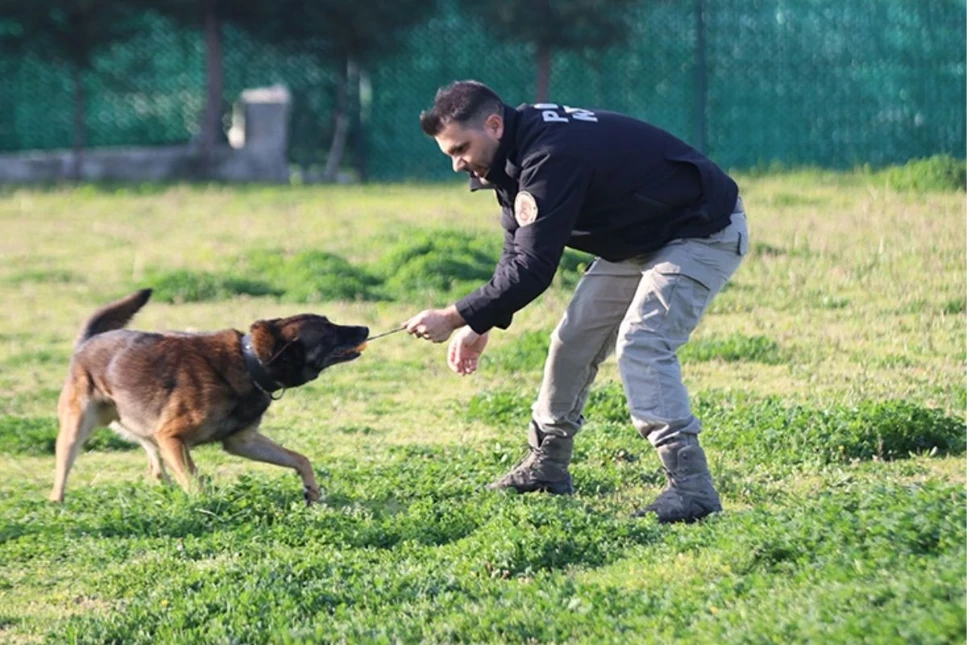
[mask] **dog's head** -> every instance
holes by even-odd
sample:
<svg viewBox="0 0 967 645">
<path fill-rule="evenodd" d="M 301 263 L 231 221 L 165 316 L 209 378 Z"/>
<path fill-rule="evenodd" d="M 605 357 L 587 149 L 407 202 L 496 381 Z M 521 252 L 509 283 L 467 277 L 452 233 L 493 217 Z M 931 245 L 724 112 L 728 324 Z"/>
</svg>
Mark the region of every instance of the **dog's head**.
<svg viewBox="0 0 967 645">
<path fill-rule="evenodd" d="M 326 317 L 310 314 L 301 314 L 292 317 L 257 321 L 251 326 L 252 346 L 262 365 L 279 384 L 285 387 L 295 387 L 317 378 L 321 371 L 332 365 L 353 360 L 360 356 L 370 329 L 363 326 L 345 326 L 332 323 Z"/>
</svg>

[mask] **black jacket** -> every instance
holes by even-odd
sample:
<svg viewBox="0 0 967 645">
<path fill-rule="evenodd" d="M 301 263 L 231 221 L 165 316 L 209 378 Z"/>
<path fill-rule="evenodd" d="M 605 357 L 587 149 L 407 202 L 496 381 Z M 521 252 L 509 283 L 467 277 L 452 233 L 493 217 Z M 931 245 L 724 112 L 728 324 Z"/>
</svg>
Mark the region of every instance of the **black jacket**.
<svg viewBox="0 0 967 645">
<path fill-rule="evenodd" d="M 514 313 L 536 298 L 550 285 L 566 245 L 612 261 L 626 260 L 659 249 L 673 239 L 708 236 L 728 226 L 739 191 L 734 181 L 705 156 L 664 130 L 627 116 L 609 112 L 581 110 L 552 104 L 504 106 L 504 131 L 485 183 L 471 177 L 471 189 L 493 187 L 501 207 L 505 240 L 502 255 L 490 282 L 456 303 L 458 311 L 474 331 L 482 333 L 495 326 L 507 329 Z"/>
</svg>

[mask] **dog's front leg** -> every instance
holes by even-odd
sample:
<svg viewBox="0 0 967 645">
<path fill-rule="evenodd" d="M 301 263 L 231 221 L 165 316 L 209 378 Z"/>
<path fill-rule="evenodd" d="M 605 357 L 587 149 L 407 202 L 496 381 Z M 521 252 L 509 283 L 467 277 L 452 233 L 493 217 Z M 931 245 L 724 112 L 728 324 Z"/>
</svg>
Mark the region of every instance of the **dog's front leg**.
<svg viewBox="0 0 967 645">
<path fill-rule="evenodd" d="M 284 448 L 255 431 L 244 431 L 234 435 L 223 441 L 223 445 L 227 452 L 254 460 L 292 468 L 298 472 L 304 484 L 304 495 L 308 506 L 320 498 L 320 491 L 317 485 L 311 465 L 308 459 L 302 455 Z"/>
</svg>

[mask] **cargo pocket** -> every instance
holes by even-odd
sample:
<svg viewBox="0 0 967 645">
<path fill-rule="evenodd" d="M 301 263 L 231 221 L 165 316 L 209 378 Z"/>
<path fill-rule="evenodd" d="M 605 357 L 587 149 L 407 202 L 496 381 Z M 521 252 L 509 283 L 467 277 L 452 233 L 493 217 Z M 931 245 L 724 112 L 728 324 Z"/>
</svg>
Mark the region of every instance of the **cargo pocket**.
<svg viewBox="0 0 967 645">
<path fill-rule="evenodd" d="M 748 252 L 748 236 L 740 232 L 737 246 L 736 251 L 739 256 L 745 256 Z"/>
<path fill-rule="evenodd" d="M 691 270 L 674 263 L 666 262 L 655 265 L 652 270 L 651 283 L 652 293 L 646 294 L 642 302 L 642 322 L 644 327 L 650 331 L 660 333 L 672 348 L 676 348 L 686 341 L 699 322 L 717 289 L 715 287 L 719 280 L 710 272 L 703 271 L 701 267 Z"/>
</svg>

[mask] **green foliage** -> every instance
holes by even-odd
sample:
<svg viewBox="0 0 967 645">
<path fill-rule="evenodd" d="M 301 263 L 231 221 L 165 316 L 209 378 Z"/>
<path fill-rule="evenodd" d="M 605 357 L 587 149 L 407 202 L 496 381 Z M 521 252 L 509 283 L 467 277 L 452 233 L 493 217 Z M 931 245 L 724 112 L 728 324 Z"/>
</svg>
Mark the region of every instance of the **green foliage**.
<svg viewBox="0 0 967 645">
<path fill-rule="evenodd" d="M 104 484 L 78 490 L 63 510 L 23 499 L 0 500 L 0 558 L 27 566 L 17 580 L 28 587 L 37 583 L 48 565 L 71 577 L 71 597 L 99 599 L 105 610 L 71 612 L 43 624 L 39 637 L 81 643 L 230 642 L 506 642 L 510 641 L 623 643 L 643 633 L 676 635 L 667 641 L 695 643 L 890 640 L 898 634 L 926 642 L 954 642 L 964 627 L 961 607 L 967 498 L 961 486 L 867 481 L 827 489 L 778 506 L 767 504 L 717 517 L 696 526 L 662 527 L 583 499 L 490 494 L 452 477 L 454 468 L 468 480 L 491 468 L 471 451 L 416 447 L 383 462 L 343 460 L 322 463 L 330 493 L 324 503 L 311 509 L 300 507 L 292 477 L 242 478 L 192 498 L 170 488 Z M 458 483 L 453 495 L 441 498 L 440 476 Z M 97 568 L 106 557 L 117 563 L 108 571 Z M 402 468 L 407 476 L 382 478 Z"/>
<path fill-rule="evenodd" d="M 359 303 L 353 294 L 325 309 L 338 321 L 358 320 L 382 332 L 424 306 L 424 293 L 386 289 L 382 252 L 418 239 L 415 226 L 439 215 L 425 197 L 452 199 L 444 220 L 455 229 L 468 217 L 493 215 L 491 199 L 464 207 L 463 186 L 270 187 L 180 186 L 125 192 L 92 187 L 7 188 L 0 203 L 0 225 L 12 258 L 51 257 L 31 268 L 61 268 L 84 281 L 0 283 L 5 313 L 0 325 L 0 641 L 106 643 L 558 642 L 563 643 L 946 643 L 963 641 L 967 497 L 964 490 L 965 421 L 960 195 L 936 193 L 925 199 L 884 199 L 861 174 L 823 174 L 802 183 L 786 177 L 739 181 L 768 224 L 756 235 L 780 254 L 753 253 L 691 346 L 715 360 L 684 370 L 711 468 L 726 511 L 692 526 L 662 526 L 629 516 L 654 498 L 666 481 L 654 449 L 634 431 L 614 360 L 603 363 L 570 464 L 577 494 L 567 498 L 484 491 L 521 457 L 549 334 L 567 297 L 558 278 L 543 302 L 521 313 L 510 333 L 495 335 L 477 375 L 458 379 L 442 363 L 444 348 L 397 335 L 373 344 L 359 362 L 334 368 L 271 406 L 262 429 L 270 438 L 309 457 L 323 491 L 322 503 L 306 508 L 294 472 L 232 456 L 213 446 L 192 451 L 206 487 L 191 493 L 146 481 L 143 452 L 92 452 L 79 458 L 63 505 L 48 504 L 57 398 L 77 319 L 108 294 L 125 293 L 130 259 L 147 258 L 161 271 L 193 265 L 269 286 L 276 300 L 317 271 L 338 273 L 342 283 L 370 274 L 369 294 L 388 301 Z M 238 302 L 183 307 L 189 317 L 231 318 Z M 281 209 L 309 218 L 296 238 L 273 222 Z M 488 272 L 500 249 L 466 230 L 463 249 L 488 251 Z M 767 338 L 796 337 L 793 348 L 738 333 L 751 319 Z M 145 329 L 170 324 L 173 312 L 148 307 Z M 273 317 L 289 306 L 267 299 L 241 303 Z M 929 217 L 933 236 L 927 245 L 907 233 Z M 303 251 L 354 253 L 366 265 Z M 779 357 L 781 367 L 724 361 Z M 332 239 L 332 229 L 350 220 L 345 239 Z M 234 250 L 213 266 L 212 248 Z M 19 236 L 25 215 L 39 225 Z M 817 211 L 806 197 L 830 206 Z"/>
<path fill-rule="evenodd" d="M 849 307 L 851 299 L 827 295 L 819 295 L 814 298 L 815 302 L 815 308 L 820 309 L 843 309 Z"/>
<path fill-rule="evenodd" d="M 285 301 L 307 303 L 340 300 L 391 300 L 406 301 L 429 294 L 447 298 L 459 297 L 487 282 L 491 277 L 500 252 L 492 240 L 452 230 L 418 232 L 391 243 L 379 261 L 369 268 L 355 266 L 337 254 L 312 250 L 293 253 L 277 250 L 254 251 L 237 259 L 231 269 L 221 273 L 181 269 L 149 272 L 146 281 L 154 287 L 157 300 L 170 302 L 194 302 L 227 299 L 237 295 L 276 296 Z M 560 284 L 573 286 L 586 266 L 588 256 L 575 252 L 564 254 L 559 274 Z"/>
<path fill-rule="evenodd" d="M 4 280 L 12 285 L 20 285 L 32 283 L 80 283 L 84 281 L 82 277 L 70 271 L 54 269 L 28 269 L 14 272 Z"/>
<path fill-rule="evenodd" d="M 788 404 L 776 397 L 752 399 L 713 393 L 695 397 L 694 412 L 707 430 L 703 437 L 714 448 L 742 461 L 770 466 L 843 463 L 853 460 L 894 459 L 932 452 L 961 455 L 967 447 L 967 427 L 963 419 L 944 415 L 941 411 L 903 401 L 863 402 L 854 406 L 834 405 L 824 408 Z M 531 397 L 516 390 L 491 390 L 473 397 L 467 405 L 466 418 L 497 427 L 524 427 L 529 419 Z M 631 416 L 621 383 L 609 382 L 592 388 L 584 412 L 587 422 L 631 429 Z"/>
<path fill-rule="evenodd" d="M 517 334 L 500 347 L 484 355 L 482 362 L 486 367 L 495 371 L 513 373 L 530 370 L 540 370 L 546 358 L 550 341 L 550 332 L 542 331 L 524 331 Z"/>
<path fill-rule="evenodd" d="M 630 424 L 631 417 L 623 387 L 619 382 L 609 382 L 593 387 L 590 391 L 584 413 L 589 420 L 606 422 L 616 424 Z"/>
<path fill-rule="evenodd" d="M 470 234 L 453 230 L 440 230 L 414 233 L 388 246 L 385 253 L 374 269 L 384 278 L 386 291 L 403 300 L 417 293 L 426 291 L 451 292 L 467 292 L 490 280 L 500 252 L 489 239 L 482 240 Z"/>
<path fill-rule="evenodd" d="M 946 416 L 940 411 L 905 401 L 862 402 L 854 406 L 835 405 L 824 408 L 788 404 L 776 397 L 757 400 L 730 402 L 720 396 L 697 397 L 695 412 L 708 430 L 703 436 L 714 449 L 726 451 L 745 462 L 770 465 L 821 464 L 841 463 L 856 460 L 905 458 L 913 454 L 923 454 L 934 451 L 958 455 L 964 452 L 967 439 L 967 426 L 962 418 Z"/>
<path fill-rule="evenodd" d="M 967 312 L 967 299 L 962 298 L 949 300 L 943 305 L 943 312 L 948 315 L 962 314 Z"/>
<path fill-rule="evenodd" d="M 253 252 L 236 260 L 231 270 L 223 272 L 191 271 L 186 269 L 150 272 L 145 281 L 154 288 L 155 298 L 163 301 L 179 303 L 224 300 L 240 295 L 255 296 L 273 296 L 289 302 L 310 303 L 338 300 L 376 300 L 381 298 L 378 279 L 364 269 L 357 268 L 340 256 L 322 251 L 304 251 L 290 254 L 283 251 L 262 250 Z"/>
<path fill-rule="evenodd" d="M 594 258 L 589 254 L 571 249 L 567 248 L 563 253 L 556 276 L 556 281 L 562 286 L 569 289 L 575 287 L 580 279 L 590 266 Z"/>
<path fill-rule="evenodd" d="M 411 25 L 421 23 L 436 7 L 436 0 L 378 0 L 360 5 L 348 4 L 339 0 L 319 0 L 309 4 L 296 0 L 282 0 L 276 11 L 269 13 L 260 35 L 282 45 L 304 44 L 325 58 L 344 59 L 348 57 L 374 65 L 380 60 L 401 47 Z"/>
<path fill-rule="evenodd" d="M 202 271 L 193 271 L 185 269 L 151 272 L 145 278 L 143 282 L 151 286 L 153 290 L 153 298 L 159 301 L 173 303 L 199 302 L 228 299 L 238 295 L 260 296 L 269 295 L 280 295 L 280 291 L 265 282 L 236 277 L 232 275 Z"/>
<path fill-rule="evenodd" d="M 559 0 L 555 2 L 515 2 L 511 0 L 494 0 L 488 3 L 472 2 L 463 3 L 468 10 L 480 16 L 484 23 L 490 26 L 498 37 L 504 40 L 551 47 L 555 49 L 600 49 L 622 42 L 630 34 L 629 11 L 630 0 Z"/>
<path fill-rule="evenodd" d="M 500 390 L 498 391 L 485 391 L 472 397 L 466 406 L 464 414 L 467 421 L 480 421 L 494 426 L 525 427 L 530 418 L 530 407 L 533 396 L 516 390 Z"/>
<path fill-rule="evenodd" d="M 0 365 L 5 365 L 12 368 L 27 365 L 67 365 L 70 357 L 70 349 L 66 347 L 64 348 L 46 348 L 34 349 L 20 352 L 11 356 L 7 360 L 0 361 Z"/>
<path fill-rule="evenodd" d="M 763 363 L 772 365 L 782 363 L 785 359 L 777 343 L 769 338 L 762 336 L 747 336 L 740 334 L 733 334 L 725 337 L 693 339 L 680 348 L 678 352 L 679 359 L 683 362 L 720 360 L 728 362 L 742 361 Z"/>
<path fill-rule="evenodd" d="M 588 422 L 576 439 L 572 458 L 575 481 L 582 491 L 599 495 L 616 492 L 631 484 L 644 482 L 654 486 L 664 485 L 664 475 L 653 449 L 631 426 L 627 417 L 618 422 L 602 421 L 602 415 L 589 411 L 587 416 Z"/>
<path fill-rule="evenodd" d="M 0 454 L 21 455 L 53 455 L 58 431 L 57 420 L 52 417 L 48 418 L 0 416 Z M 107 429 L 99 429 L 94 431 L 84 445 L 84 449 L 90 451 L 129 450 L 139 447 L 121 438 L 115 433 Z"/>
<path fill-rule="evenodd" d="M 753 255 L 768 256 L 778 256 L 787 255 L 787 250 L 765 242 L 754 242 L 752 245 L 751 251 Z"/>
<path fill-rule="evenodd" d="M 314 303 L 337 300 L 375 300 L 380 298 L 377 289 L 379 283 L 378 279 L 365 270 L 354 266 L 338 255 L 321 251 L 306 251 L 290 254 L 280 251 L 259 251 L 251 254 L 244 258 L 247 274 L 267 281 L 287 302 Z"/>
<path fill-rule="evenodd" d="M 814 257 L 818 254 L 808 246 L 808 240 L 800 246 L 796 246 L 792 248 L 785 248 L 777 246 L 764 242 L 753 242 L 751 249 L 751 254 L 760 256 L 775 257 L 785 256 L 795 258 L 807 258 Z"/>
<path fill-rule="evenodd" d="M 131 7 L 108 0 L 86 0 L 80 3 L 69 0 L 39 0 L 25 4 L 7 0 L 1 0 L 0 5 L 5 21 L 5 28 L 0 31 L 0 48 L 20 53 L 30 53 L 59 65 L 74 65 L 83 70 L 91 65 L 93 54 L 115 42 L 130 38 L 138 31 L 137 12 Z"/>
<path fill-rule="evenodd" d="M 885 182 L 887 186 L 895 190 L 920 192 L 935 191 L 967 191 L 967 161 L 946 155 L 936 155 L 931 157 L 911 160 L 905 164 L 890 167 L 872 174 L 875 180 Z"/>
</svg>

